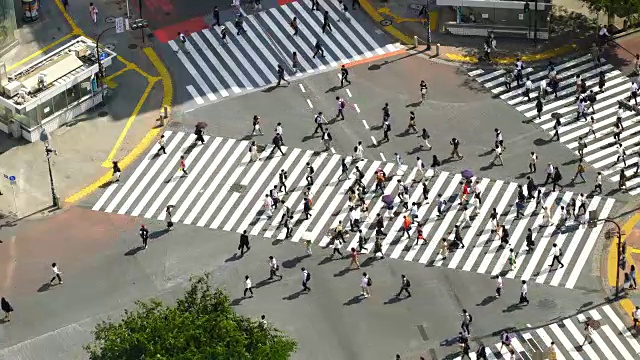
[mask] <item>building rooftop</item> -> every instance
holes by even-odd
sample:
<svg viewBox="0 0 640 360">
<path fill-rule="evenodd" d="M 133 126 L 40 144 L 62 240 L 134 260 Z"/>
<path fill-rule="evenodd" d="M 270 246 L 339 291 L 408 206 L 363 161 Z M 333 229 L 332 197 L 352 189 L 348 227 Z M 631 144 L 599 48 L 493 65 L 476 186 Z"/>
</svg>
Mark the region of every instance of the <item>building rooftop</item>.
<svg viewBox="0 0 640 360">
<path fill-rule="evenodd" d="M 0 65 L 0 105 L 18 109 L 26 107 L 31 108 L 39 102 L 44 101 L 66 90 L 66 88 L 75 85 L 80 81 L 84 81 L 98 70 L 98 62 L 95 45 L 89 38 L 79 37 L 70 41 L 50 54 L 8 75 L 3 65 Z M 102 47 L 101 52 L 102 63 L 104 67 L 108 66 L 117 54 Z"/>
</svg>

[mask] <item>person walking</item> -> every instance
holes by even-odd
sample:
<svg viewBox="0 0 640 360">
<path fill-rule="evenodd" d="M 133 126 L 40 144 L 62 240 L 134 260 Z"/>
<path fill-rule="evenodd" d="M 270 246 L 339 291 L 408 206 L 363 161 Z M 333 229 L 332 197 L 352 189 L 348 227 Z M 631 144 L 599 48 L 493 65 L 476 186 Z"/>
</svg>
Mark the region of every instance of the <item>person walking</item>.
<svg viewBox="0 0 640 360">
<path fill-rule="evenodd" d="M 203 146 L 205 143 L 204 134 L 204 130 L 200 127 L 196 127 L 194 133 L 196 136 L 196 137 L 193 144 L 196 145 L 199 141 Z"/>
<path fill-rule="evenodd" d="M 632 316 L 633 326 L 634 330 L 637 330 L 640 323 L 640 306 L 636 306 L 634 311 L 632 312 Z"/>
<path fill-rule="evenodd" d="M 320 41 L 321 40 L 317 40 L 314 46 L 315 51 L 312 57 L 312 58 L 316 58 L 317 55 L 320 54 L 320 56 L 324 58 L 325 56 L 323 47 Z"/>
<path fill-rule="evenodd" d="M 361 291 L 361 295 L 365 298 L 368 298 L 370 295 L 370 288 L 372 285 L 372 281 L 371 279 L 365 271 L 362 275 L 360 282 Z"/>
<path fill-rule="evenodd" d="M 309 292 L 312 289 L 309 287 L 309 283 L 311 279 L 311 273 L 308 271 L 307 271 L 305 267 L 303 267 L 301 268 L 302 274 L 302 285 L 303 289 L 301 290 Z"/>
<path fill-rule="evenodd" d="M 281 147 L 282 145 L 282 138 L 280 135 L 276 134 L 273 138 L 272 141 L 273 147 L 269 156 L 271 156 L 275 154 L 276 150 L 280 151 L 281 155 L 284 156 L 285 154 Z"/>
<path fill-rule="evenodd" d="M 165 215 L 167 230 L 171 230 L 173 228 L 174 224 L 172 220 L 172 210 L 174 207 L 174 205 L 167 205 L 165 209 Z"/>
<path fill-rule="evenodd" d="M 122 172 L 120 167 L 119 166 L 118 161 L 112 161 L 112 182 L 119 182 L 121 173 Z"/>
<path fill-rule="evenodd" d="M 341 67 L 341 87 L 344 87 L 344 83 L 347 82 L 349 86 L 350 84 L 351 86 L 351 82 L 348 77 L 349 77 L 349 72 L 345 65 L 343 64 Z"/>
<path fill-rule="evenodd" d="M 257 134 L 263 135 L 260 124 L 261 124 L 261 117 L 257 115 L 254 115 L 252 118 L 252 130 L 250 135 L 253 136 Z"/>
<path fill-rule="evenodd" d="M 408 133 L 412 133 L 410 132 L 417 134 L 418 132 L 418 130 L 416 124 L 416 116 L 414 112 L 415 111 L 410 111 L 409 123 L 407 128 L 406 131 Z"/>
<path fill-rule="evenodd" d="M 11 314 L 14 310 L 10 303 L 6 300 L 5 296 L 0 299 L 0 307 L 5 314 L 4 318 L 2 319 L 8 323 L 11 319 Z"/>
<path fill-rule="evenodd" d="M 320 7 L 319 0 L 311 0 L 311 11 L 320 11 Z"/>
<path fill-rule="evenodd" d="M 280 267 L 276 260 L 273 256 L 269 256 L 269 268 L 270 272 L 269 280 L 273 280 L 273 278 L 277 276 L 281 281 L 283 277 L 281 274 L 278 274 Z"/>
<path fill-rule="evenodd" d="M 402 274 L 401 277 L 401 285 L 400 289 L 396 295 L 395 296 L 395 297 L 399 298 L 403 291 L 407 293 L 407 297 L 411 297 L 412 295 L 410 291 L 411 284 L 409 279 L 405 276 L 407 275 Z"/>
<path fill-rule="evenodd" d="M 458 158 L 456 159 L 461 160 L 465 157 L 464 156 L 460 154 L 459 149 L 460 145 L 460 141 L 456 138 L 455 137 L 450 140 L 450 145 L 452 146 L 452 150 L 450 156 L 450 158 Z"/>
<path fill-rule="evenodd" d="M 290 25 L 293 31 L 292 36 L 298 36 L 299 29 L 297 19 L 298 18 L 294 16 L 290 23 Z"/>
<path fill-rule="evenodd" d="M 307 181 L 307 185 L 305 186 L 311 186 L 314 184 L 314 180 L 313 176 L 315 172 L 315 170 L 309 161 L 306 164 L 306 173 L 305 180 Z"/>
<path fill-rule="evenodd" d="M 177 34 L 179 43 L 182 45 L 176 49 L 176 53 L 178 53 L 181 49 L 184 53 L 188 54 L 190 53 L 187 44 L 188 44 L 186 35 L 181 32 L 178 32 Z"/>
<path fill-rule="evenodd" d="M 556 192 L 556 186 L 559 186 L 561 190 L 564 188 L 563 185 L 562 185 L 558 183 L 562 180 L 562 176 L 560 172 L 558 167 L 556 167 L 553 174 L 553 189 L 552 191 Z"/>
<path fill-rule="evenodd" d="M 257 161 L 259 157 L 257 147 L 257 145 L 255 141 L 252 141 L 249 147 L 250 160 L 253 162 Z"/>
<path fill-rule="evenodd" d="M 139 235 L 142 240 L 143 248 L 146 249 L 147 249 L 149 236 L 149 230 L 144 226 L 146 225 L 142 224 L 139 230 Z"/>
<path fill-rule="evenodd" d="M 430 136 L 429 132 L 425 129 L 427 128 L 422 128 L 422 131 L 420 135 L 417 136 L 423 140 L 421 141 L 425 143 L 424 144 L 420 143 L 420 148 L 423 148 L 423 146 L 428 146 L 427 147 L 429 151 L 430 149 L 431 151 L 432 147 L 429 142 Z"/>
<path fill-rule="evenodd" d="M 349 267 L 350 269 L 352 265 L 356 265 L 356 269 L 360 269 L 360 265 L 358 259 L 358 253 L 356 249 L 352 247 L 350 250 L 350 262 Z"/>
<path fill-rule="evenodd" d="M 577 177 L 579 176 L 582 180 L 582 182 L 586 182 L 586 180 L 584 177 L 585 170 L 586 170 L 582 159 L 580 159 L 578 165 L 577 164 L 576 174 L 575 172 L 573 179 L 572 177 L 571 183 L 574 183 Z"/>
<path fill-rule="evenodd" d="M 470 325 L 473 319 L 472 315 L 465 309 L 462 309 L 462 312 L 458 316 L 462 316 L 461 329 L 469 335 L 471 334 L 470 329 Z"/>
<path fill-rule="evenodd" d="M 237 30 L 236 36 L 239 36 L 245 33 L 246 33 L 246 29 L 244 27 L 244 22 L 242 13 L 239 13 L 236 18 L 234 24 Z"/>
<path fill-rule="evenodd" d="M 227 30 L 226 26 L 221 26 L 220 29 L 220 36 L 223 43 L 228 44 L 228 28 Z"/>
<path fill-rule="evenodd" d="M 243 298 L 246 298 L 248 293 L 250 293 L 251 296 L 249 297 L 253 298 L 254 295 L 253 290 L 252 282 L 249 276 L 250 275 L 245 275 L 245 286 L 243 294 Z"/>
<path fill-rule="evenodd" d="M 336 254 L 342 258 L 344 256 L 341 251 L 341 246 L 342 248 L 343 242 L 338 237 L 338 236 L 342 237 L 343 240 L 344 238 L 342 232 L 338 232 L 336 229 L 336 235 L 334 236 L 334 240 L 332 246 L 333 250 L 331 255 L 331 259 L 333 259 L 334 255 L 336 255 Z"/>
<path fill-rule="evenodd" d="M 187 169 L 186 171 L 186 166 L 185 157 L 183 156 L 180 157 L 179 165 L 179 169 L 182 173 L 183 175 L 181 176 L 187 176 L 188 174 Z"/>
<path fill-rule="evenodd" d="M 552 246 L 553 255 L 552 262 L 549 266 L 549 267 L 553 267 L 556 262 L 560 265 L 560 269 L 564 267 L 564 264 L 561 262 L 562 250 L 563 249 L 559 248 L 557 243 L 554 243 Z"/>
<path fill-rule="evenodd" d="M 278 180 L 279 184 L 278 191 L 281 192 L 284 190 L 284 193 L 288 195 L 286 182 L 288 178 L 288 174 L 286 170 L 285 169 L 281 169 L 278 175 Z"/>
<path fill-rule="evenodd" d="M 242 251 L 240 256 L 243 256 L 246 248 L 247 253 L 250 249 L 249 237 L 247 233 L 247 230 L 243 230 L 242 234 L 240 235 L 240 239 L 238 247 L 238 251 Z"/>
<path fill-rule="evenodd" d="M 530 302 L 528 298 L 528 288 L 526 279 L 521 281 L 522 287 L 521 285 L 520 299 L 518 304 L 524 304 L 529 305 Z"/>
<path fill-rule="evenodd" d="M 345 120 L 344 114 L 344 110 L 346 106 L 346 101 L 339 96 L 336 96 L 337 108 L 337 113 L 335 117 L 334 118 L 336 119 Z"/>
<path fill-rule="evenodd" d="M 59 269 L 57 263 L 53 262 L 51 265 L 53 275 L 49 282 L 50 285 L 53 285 L 53 281 L 57 279 L 58 280 L 58 284 L 61 285 L 63 284 L 63 280 L 61 276 L 62 272 Z"/>
<path fill-rule="evenodd" d="M 218 6 L 214 6 L 213 10 L 213 14 L 214 24 L 211 26 L 219 26 L 221 25 L 220 20 L 220 15 L 219 11 Z"/>
<path fill-rule="evenodd" d="M 497 165 L 504 166 L 504 161 L 502 155 L 503 150 L 501 146 L 497 143 L 495 144 L 495 148 L 493 149 L 494 153 L 494 157 L 490 164 L 493 165 Z M 499 159 L 501 163 L 497 164 L 497 162 Z"/>
<path fill-rule="evenodd" d="M 391 126 L 389 120 L 390 119 L 385 119 L 382 125 L 383 133 L 383 137 L 381 141 L 388 142 L 390 141 L 389 135 L 388 135 L 391 130 Z"/>
<path fill-rule="evenodd" d="M 496 278 L 496 298 L 498 298 L 502 295 L 503 285 L 503 281 L 502 277 L 498 274 Z"/>
<path fill-rule="evenodd" d="M 96 6 L 95 6 L 93 2 L 92 1 L 89 5 L 89 13 L 90 17 L 94 24 L 94 26 L 97 26 L 98 18 L 97 19 L 98 14 L 98 10 Z"/>
<path fill-rule="evenodd" d="M 324 129 L 323 125 L 328 123 L 323 115 L 323 111 L 322 113 L 321 111 L 316 114 L 314 118 L 314 122 L 316 126 L 312 135 L 315 135 L 319 130 L 322 134 Z"/>
<path fill-rule="evenodd" d="M 165 146 L 165 135 L 161 135 L 159 139 L 158 140 L 158 149 L 156 153 L 156 156 L 160 156 L 161 154 L 161 152 L 166 155 L 167 154 Z"/>
<path fill-rule="evenodd" d="M 276 86 L 276 87 L 280 86 L 281 82 L 283 81 L 287 83 L 287 86 L 290 85 L 290 81 L 285 78 L 285 71 L 282 65 L 278 64 L 277 67 L 277 74 L 278 80 Z"/>
<path fill-rule="evenodd" d="M 333 29 L 332 28 L 331 23 L 329 17 L 329 11 L 325 10 L 323 17 L 322 32 L 323 34 L 328 30 L 332 32 Z"/>
<path fill-rule="evenodd" d="M 538 97 L 535 105 L 537 113 L 538 119 L 541 119 L 541 114 L 543 110 L 543 103 L 540 97 Z"/>
<path fill-rule="evenodd" d="M 592 337 L 593 333 L 593 329 L 591 325 L 591 323 L 588 318 L 588 320 L 584 322 L 584 330 L 583 328 L 584 334 L 584 339 L 581 345 L 582 346 L 583 346 L 588 343 L 592 343 L 593 341 Z"/>
</svg>

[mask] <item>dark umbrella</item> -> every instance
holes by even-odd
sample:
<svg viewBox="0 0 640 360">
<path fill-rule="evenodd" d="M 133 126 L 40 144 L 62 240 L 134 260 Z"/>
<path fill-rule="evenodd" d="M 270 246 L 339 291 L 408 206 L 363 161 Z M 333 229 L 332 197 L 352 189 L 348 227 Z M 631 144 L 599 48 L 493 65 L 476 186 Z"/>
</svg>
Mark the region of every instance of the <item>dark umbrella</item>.
<svg viewBox="0 0 640 360">
<path fill-rule="evenodd" d="M 587 324 L 589 324 L 589 326 L 595 330 L 598 330 L 601 326 L 600 322 L 599 321 L 594 319 L 590 317 L 588 317 L 586 321 Z"/>
<path fill-rule="evenodd" d="M 199 122 L 196 124 L 196 128 L 199 129 L 203 129 L 207 127 L 209 125 L 205 122 Z"/>
<path fill-rule="evenodd" d="M 462 177 L 466 179 L 470 179 L 474 177 L 473 171 L 469 169 L 464 169 L 466 170 L 462 170 L 461 173 Z"/>
<path fill-rule="evenodd" d="M 382 197 L 382 201 L 387 205 L 389 206 L 393 205 L 394 200 L 392 195 L 388 194 Z"/>
<path fill-rule="evenodd" d="M 553 112 L 551 115 L 551 117 L 556 120 L 557 120 L 562 118 L 562 114 L 558 112 Z"/>
</svg>

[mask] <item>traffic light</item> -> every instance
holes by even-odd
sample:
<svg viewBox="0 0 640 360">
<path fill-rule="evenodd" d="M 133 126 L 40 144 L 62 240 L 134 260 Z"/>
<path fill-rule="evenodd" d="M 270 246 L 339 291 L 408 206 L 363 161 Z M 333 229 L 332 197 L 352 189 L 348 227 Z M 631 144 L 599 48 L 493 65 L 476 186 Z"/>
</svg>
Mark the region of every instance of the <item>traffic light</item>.
<svg viewBox="0 0 640 360">
<path fill-rule="evenodd" d="M 527 2 L 525 2 L 524 7 L 524 13 L 528 13 L 530 8 L 530 4 Z"/>
<path fill-rule="evenodd" d="M 132 22 L 130 26 L 131 30 L 136 30 L 146 28 L 148 27 L 148 21 L 147 21 L 143 19 L 137 19 Z"/>
</svg>

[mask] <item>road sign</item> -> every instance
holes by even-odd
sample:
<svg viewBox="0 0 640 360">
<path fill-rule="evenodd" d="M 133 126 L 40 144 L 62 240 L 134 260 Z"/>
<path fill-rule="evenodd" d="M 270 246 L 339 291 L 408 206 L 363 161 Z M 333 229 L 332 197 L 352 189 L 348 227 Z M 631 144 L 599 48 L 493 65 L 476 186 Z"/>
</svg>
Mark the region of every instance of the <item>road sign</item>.
<svg viewBox="0 0 640 360">
<path fill-rule="evenodd" d="M 121 33 L 125 31 L 124 26 L 124 18 L 122 17 L 118 17 L 115 19 L 115 23 L 116 33 Z"/>
<path fill-rule="evenodd" d="M 105 60 L 109 55 L 109 54 L 105 52 L 101 52 L 100 55 L 100 61 Z"/>
<path fill-rule="evenodd" d="M 16 181 L 16 177 L 12 175 L 8 177 L 9 181 Z"/>
</svg>

